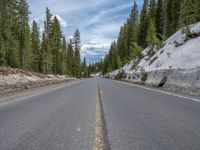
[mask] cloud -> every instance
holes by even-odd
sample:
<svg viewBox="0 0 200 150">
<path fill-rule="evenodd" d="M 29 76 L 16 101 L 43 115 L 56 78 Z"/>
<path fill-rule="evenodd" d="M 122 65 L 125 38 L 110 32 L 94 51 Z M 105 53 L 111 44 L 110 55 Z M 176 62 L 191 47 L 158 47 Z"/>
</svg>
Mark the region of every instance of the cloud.
<svg viewBox="0 0 200 150">
<path fill-rule="evenodd" d="M 41 34 L 44 30 L 44 23 L 45 15 L 44 15 L 34 18 L 30 21 L 30 24 L 31 26 L 34 19 L 37 23 L 39 28 L 40 28 L 40 32 Z M 56 16 L 58 20 L 60 23 L 61 27 L 65 28 L 69 26 L 68 25 L 67 21 L 60 16 L 61 15 L 56 14 L 56 15 L 53 15 L 52 18 L 52 20 L 54 16 L 55 17 Z"/>
<path fill-rule="evenodd" d="M 62 29 L 66 37 L 70 37 L 74 32 L 77 27 L 81 33 L 82 45 L 82 49 L 81 51 L 82 57 L 86 57 L 89 62 L 93 62 L 102 59 L 109 49 L 111 42 L 116 39 L 121 25 L 123 25 L 131 10 L 134 1 L 132 0 L 73 0 L 28 0 L 32 14 L 31 15 L 31 20 L 35 19 L 41 27 L 41 31 L 43 28 L 43 22 L 45 10 L 47 6 L 51 11 L 51 13 L 56 15 L 61 24 Z M 136 0 L 140 8 L 144 0 Z"/>
<path fill-rule="evenodd" d="M 93 40 L 91 41 L 86 42 L 88 43 L 83 44 L 81 51 L 82 60 L 85 56 L 87 58 L 88 62 L 93 62 L 91 63 L 98 61 L 99 61 L 104 58 L 105 54 L 107 53 L 110 46 L 110 42 L 107 42 L 111 40 L 107 40 L 106 39 L 107 43 L 102 41 L 97 40 Z"/>
<path fill-rule="evenodd" d="M 61 15 L 55 14 L 57 15 L 53 15 L 54 18 L 56 16 L 59 21 L 61 26 L 63 27 L 67 27 L 68 25 L 67 21 L 60 16 Z"/>
<path fill-rule="evenodd" d="M 117 6 L 113 8 L 111 8 L 104 10 L 101 11 L 90 19 L 90 20 L 87 24 L 88 27 L 90 25 L 93 24 L 100 22 L 106 18 L 109 17 L 114 17 L 116 16 L 112 14 L 115 13 L 116 13 L 129 8 L 132 6 L 132 3 L 128 3 L 130 4 L 126 4 L 119 6 Z"/>
<path fill-rule="evenodd" d="M 120 27 L 122 24 L 122 22 L 110 22 L 110 23 L 98 25 L 91 30 L 90 32 L 94 33 L 95 35 L 99 35 L 103 34 L 104 35 L 108 33 L 109 34 L 114 32 L 117 33 L 119 31 Z"/>
</svg>

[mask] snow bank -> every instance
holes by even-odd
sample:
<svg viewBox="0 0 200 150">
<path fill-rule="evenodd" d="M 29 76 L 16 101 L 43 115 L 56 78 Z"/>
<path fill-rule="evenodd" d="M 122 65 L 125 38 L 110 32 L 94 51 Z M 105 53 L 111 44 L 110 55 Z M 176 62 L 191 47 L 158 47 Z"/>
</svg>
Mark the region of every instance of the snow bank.
<svg viewBox="0 0 200 150">
<path fill-rule="evenodd" d="M 144 57 L 140 60 L 138 59 L 130 61 L 130 63 L 119 69 L 115 71 L 108 74 L 109 78 L 114 78 L 118 74 L 120 70 L 124 70 L 126 74 L 126 80 L 137 82 L 145 82 L 141 80 L 145 72 L 146 76 L 145 83 L 157 86 L 161 86 L 169 88 L 172 87 L 177 90 L 179 86 L 181 90 L 182 89 L 188 89 L 188 93 L 195 93 L 200 94 L 197 92 L 200 87 L 200 83 L 199 79 L 200 75 L 200 36 L 193 38 L 189 40 L 186 40 L 186 35 L 182 33 L 182 30 L 180 30 L 163 43 L 163 47 L 157 50 L 151 50 L 150 48 L 146 48 L 142 53 Z M 190 26 L 190 31 L 199 35 L 200 31 L 200 22 Z"/>
<path fill-rule="evenodd" d="M 187 36 L 180 31 L 182 30 L 180 30 L 172 36 L 165 42 L 164 43 L 164 47 L 158 50 L 156 54 L 151 58 L 146 60 L 147 59 L 142 59 L 138 65 L 138 69 L 139 71 L 142 67 L 146 72 L 153 71 L 160 69 L 188 69 L 195 68 L 200 66 L 200 41 L 200 37 L 195 38 L 185 42 L 186 37 Z M 196 23 L 198 24 L 191 25 L 190 27 L 191 32 L 198 33 L 200 33 L 200 23 Z"/>
<path fill-rule="evenodd" d="M 57 83 L 70 81 L 72 80 L 76 80 L 75 78 L 67 77 L 68 76 L 54 75 L 47 75 L 36 73 L 31 72 L 18 69 L 6 68 L 0 68 L 0 94 L 18 90 L 23 89 L 27 89 L 33 87 L 38 87 L 46 85 L 53 84 Z"/>
</svg>

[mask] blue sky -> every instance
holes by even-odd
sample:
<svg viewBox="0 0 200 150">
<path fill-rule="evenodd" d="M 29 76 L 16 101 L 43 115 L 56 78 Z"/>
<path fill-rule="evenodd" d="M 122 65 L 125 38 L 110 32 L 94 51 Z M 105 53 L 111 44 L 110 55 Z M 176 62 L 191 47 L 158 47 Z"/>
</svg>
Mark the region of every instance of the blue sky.
<svg viewBox="0 0 200 150">
<path fill-rule="evenodd" d="M 46 6 L 50 9 L 52 14 L 56 15 L 59 19 L 65 36 L 68 38 L 73 35 L 74 30 L 77 28 L 80 30 L 81 34 L 82 46 L 81 53 L 82 57 L 86 57 L 88 63 L 93 62 L 99 61 L 107 52 L 109 48 L 111 42 L 116 39 L 121 25 L 123 24 L 130 13 L 134 0 L 28 0 L 31 12 L 30 19 L 31 20 L 35 19 L 42 27 L 45 10 Z M 136 0 L 140 8 L 144 0 Z"/>
</svg>

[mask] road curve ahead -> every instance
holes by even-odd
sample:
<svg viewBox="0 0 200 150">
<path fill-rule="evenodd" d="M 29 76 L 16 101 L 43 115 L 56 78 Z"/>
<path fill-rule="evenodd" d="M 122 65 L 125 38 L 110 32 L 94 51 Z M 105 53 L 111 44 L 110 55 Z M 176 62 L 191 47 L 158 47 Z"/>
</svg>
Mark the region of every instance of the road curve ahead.
<svg viewBox="0 0 200 150">
<path fill-rule="evenodd" d="M 0 150 L 89 150 L 96 149 L 95 144 L 95 140 L 101 145 L 107 143 L 104 149 L 121 150 L 200 150 L 200 102 L 163 93 L 115 81 L 103 79 L 90 79 L 77 82 L 77 83 L 35 96 L 27 97 L 23 100 L 0 104 Z M 98 137 L 104 138 L 102 143 L 98 141 Z"/>
</svg>

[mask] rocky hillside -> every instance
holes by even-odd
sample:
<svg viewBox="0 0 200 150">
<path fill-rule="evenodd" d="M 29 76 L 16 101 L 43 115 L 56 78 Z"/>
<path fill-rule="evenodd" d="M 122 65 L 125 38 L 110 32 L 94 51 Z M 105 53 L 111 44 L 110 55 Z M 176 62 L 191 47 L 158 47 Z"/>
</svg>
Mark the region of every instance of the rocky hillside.
<svg viewBox="0 0 200 150">
<path fill-rule="evenodd" d="M 14 69 L 10 68 L 0 67 L 0 94 L 5 93 L 6 93 L 18 90 L 26 89 L 48 85 L 53 84 L 75 80 L 75 78 L 67 77 L 68 76 L 52 75 L 46 75 L 38 73 L 26 71 L 18 69 Z"/>
<path fill-rule="evenodd" d="M 115 71 L 108 74 L 107 77 L 114 79 L 122 78 L 129 81 L 143 83 L 155 86 L 159 86 L 173 90 L 181 90 L 188 93 L 193 94 L 200 95 L 200 23 L 197 23 L 189 26 L 190 32 L 183 32 L 183 29 L 177 32 L 167 40 L 164 42 L 162 47 L 158 49 L 152 49 L 148 47 L 142 53 L 142 57 L 132 61 L 128 64 L 121 68 Z"/>
</svg>

